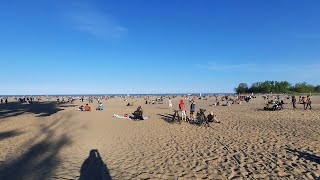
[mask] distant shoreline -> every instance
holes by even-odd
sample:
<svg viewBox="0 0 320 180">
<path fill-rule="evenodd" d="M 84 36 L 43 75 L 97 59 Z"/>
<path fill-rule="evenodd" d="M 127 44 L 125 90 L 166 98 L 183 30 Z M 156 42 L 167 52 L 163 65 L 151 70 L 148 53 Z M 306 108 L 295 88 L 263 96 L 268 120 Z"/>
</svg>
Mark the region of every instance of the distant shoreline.
<svg viewBox="0 0 320 180">
<path fill-rule="evenodd" d="M 164 96 L 181 95 L 205 95 L 226 94 L 238 94 L 236 93 L 167 93 L 151 94 L 153 93 L 147 94 L 137 94 L 133 93 L 135 94 L 57 94 L 33 95 L 20 94 L 14 95 L 0 95 L 0 97 L 5 97 L 22 96 L 51 96 L 49 97 L 58 96 L 128 96 L 126 95 L 133 96 Z"/>
</svg>

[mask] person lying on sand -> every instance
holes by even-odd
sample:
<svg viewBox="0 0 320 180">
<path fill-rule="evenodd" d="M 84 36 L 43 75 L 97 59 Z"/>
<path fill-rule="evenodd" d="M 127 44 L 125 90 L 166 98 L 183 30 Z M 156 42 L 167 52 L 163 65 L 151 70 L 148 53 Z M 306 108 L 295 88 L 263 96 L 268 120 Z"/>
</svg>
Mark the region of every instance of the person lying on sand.
<svg viewBox="0 0 320 180">
<path fill-rule="evenodd" d="M 223 106 L 231 106 L 231 105 L 228 100 L 227 103 L 222 105 Z"/>
</svg>

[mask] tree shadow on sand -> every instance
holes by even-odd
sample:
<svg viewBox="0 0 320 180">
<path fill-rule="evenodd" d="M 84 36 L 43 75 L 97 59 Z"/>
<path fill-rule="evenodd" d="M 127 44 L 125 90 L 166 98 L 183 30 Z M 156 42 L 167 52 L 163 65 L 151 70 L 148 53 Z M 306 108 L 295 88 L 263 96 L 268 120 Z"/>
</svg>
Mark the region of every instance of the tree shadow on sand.
<svg viewBox="0 0 320 180">
<path fill-rule="evenodd" d="M 52 179 L 52 175 L 59 165 L 61 161 L 58 155 L 62 148 L 72 143 L 70 139 L 65 135 L 55 136 L 55 129 L 51 128 L 56 121 L 53 123 L 41 128 L 41 133 L 23 144 L 20 148 L 27 148 L 27 151 L 20 156 L 12 160 L 7 161 L 2 163 L 0 167 L 0 180 L 10 180 L 33 179 Z M 39 139 L 40 136 L 46 136 L 43 140 L 29 147 L 28 148 L 28 144 L 31 144 Z M 13 133 L 8 134 L 15 134 L 15 132 L 11 132 Z"/>
<path fill-rule="evenodd" d="M 306 152 L 302 152 L 297 150 L 287 148 L 286 150 L 291 153 L 297 156 L 298 156 L 299 160 L 301 158 L 308 160 L 309 160 L 318 164 L 320 164 L 320 157 Z"/>
<path fill-rule="evenodd" d="M 65 104 L 57 105 L 56 102 L 35 102 L 31 104 L 15 102 L 11 102 L 7 104 L 0 104 L 0 118 L 3 118 L 17 116 L 27 113 L 35 114 L 35 117 L 40 117 L 49 116 L 63 110 L 62 107 L 67 107 L 71 106 L 72 107 L 77 105 L 73 105 Z"/>
<path fill-rule="evenodd" d="M 4 139 L 9 138 L 20 135 L 21 134 L 23 133 L 16 130 L 12 130 L 10 131 L 0 132 L 0 141 Z"/>
<path fill-rule="evenodd" d="M 112 180 L 111 175 L 110 177 L 109 171 L 106 165 L 103 161 L 97 149 L 94 149 L 90 151 L 89 156 L 84 162 L 81 167 L 80 176 L 79 180 Z"/>
</svg>

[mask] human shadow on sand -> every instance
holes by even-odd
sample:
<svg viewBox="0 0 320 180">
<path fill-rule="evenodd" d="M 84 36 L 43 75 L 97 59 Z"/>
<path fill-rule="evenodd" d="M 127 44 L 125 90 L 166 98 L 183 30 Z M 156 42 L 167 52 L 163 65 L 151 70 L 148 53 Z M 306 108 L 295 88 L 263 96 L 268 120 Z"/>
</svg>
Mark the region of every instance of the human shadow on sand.
<svg viewBox="0 0 320 180">
<path fill-rule="evenodd" d="M 16 130 L 12 130 L 10 131 L 0 132 L 0 141 L 4 139 L 9 138 L 20 135 L 21 133 L 22 135 L 22 133 Z"/>
<path fill-rule="evenodd" d="M 97 149 L 94 149 L 90 151 L 89 156 L 84 162 L 81 167 L 79 180 L 112 180 L 111 175 L 110 177 L 109 171 L 106 165 L 103 161 Z"/>
<path fill-rule="evenodd" d="M 309 160 L 318 164 L 320 164 L 320 157 L 306 152 L 302 152 L 297 150 L 287 148 L 286 150 L 291 153 L 296 155 L 296 157 L 297 155 L 299 159 L 302 158 L 308 160 Z"/>
<path fill-rule="evenodd" d="M 165 122 L 169 123 L 173 123 L 175 122 L 179 123 L 181 122 L 180 119 L 179 114 L 177 113 L 170 114 L 166 113 L 167 114 L 156 114 L 159 115 Z"/>
<path fill-rule="evenodd" d="M 55 102 L 35 102 L 31 104 L 15 102 L 11 102 L 7 104 L 0 104 L 0 118 L 3 118 L 17 116 L 27 113 L 35 114 L 36 117 L 51 116 L 51 115 L 63 110 L 65 110 L 60 107 L 67 107 L 68 105 L 63 104 L 58 106 Z M 69 105 L 72 106 L 74 105 Z"/>
</svg>

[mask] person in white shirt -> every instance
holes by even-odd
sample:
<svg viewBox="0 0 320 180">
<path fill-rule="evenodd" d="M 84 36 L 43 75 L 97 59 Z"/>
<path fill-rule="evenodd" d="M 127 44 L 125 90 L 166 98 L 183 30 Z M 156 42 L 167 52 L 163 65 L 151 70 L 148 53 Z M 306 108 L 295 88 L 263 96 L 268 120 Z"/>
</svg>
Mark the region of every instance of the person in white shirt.
<svg viewBox="0 0 320 180">
<path fill-rule="evenodd" d="M 170 97 L 169 100 L 169 108 L 172 108 L 172 102 Z"/>
</svg>

